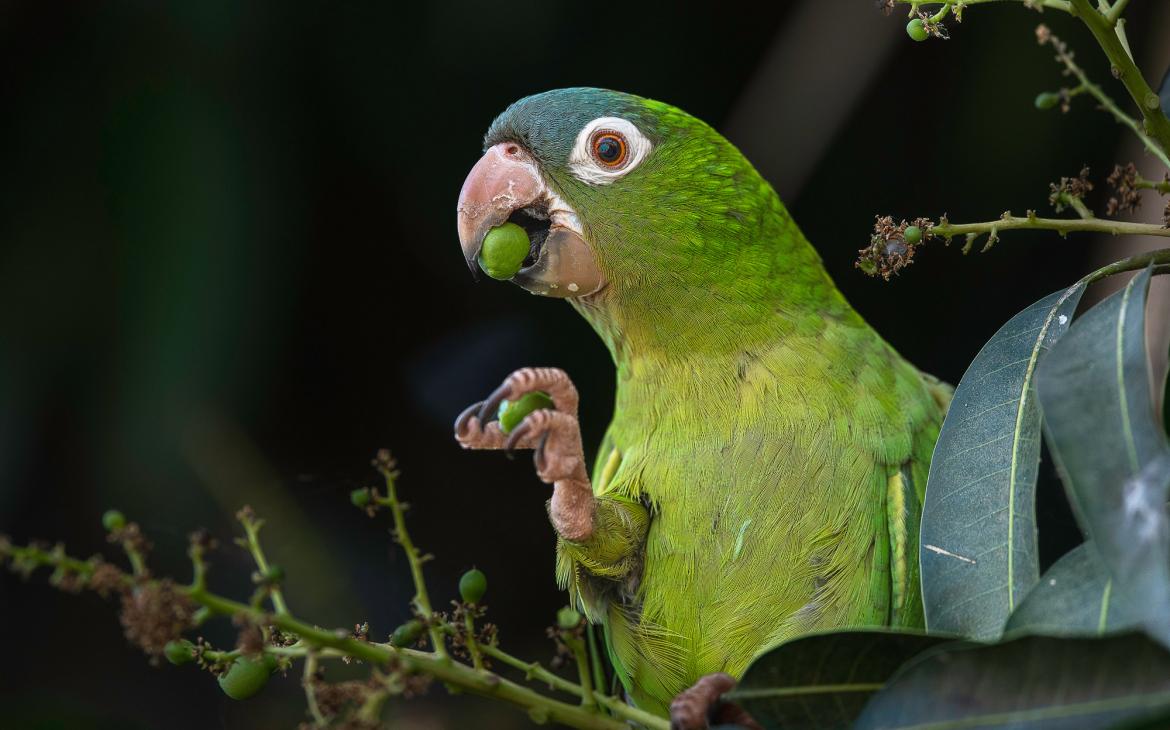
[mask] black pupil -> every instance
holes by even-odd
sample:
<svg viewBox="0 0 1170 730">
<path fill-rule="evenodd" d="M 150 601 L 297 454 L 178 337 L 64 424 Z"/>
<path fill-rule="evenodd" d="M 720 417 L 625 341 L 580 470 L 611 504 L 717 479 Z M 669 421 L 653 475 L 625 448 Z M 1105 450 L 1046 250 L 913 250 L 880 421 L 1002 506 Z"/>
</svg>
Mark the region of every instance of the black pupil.
<svg viewBox="0 0 1170 730">
<path fill-rule="evenodd" d="M 615 137 L 609 136 L 604 136 L 598 142 L 596 148 L 597 155 L 603 162 L 612 163 L 617 161 L 621 155 L 621 144 Z"/>
</svg>

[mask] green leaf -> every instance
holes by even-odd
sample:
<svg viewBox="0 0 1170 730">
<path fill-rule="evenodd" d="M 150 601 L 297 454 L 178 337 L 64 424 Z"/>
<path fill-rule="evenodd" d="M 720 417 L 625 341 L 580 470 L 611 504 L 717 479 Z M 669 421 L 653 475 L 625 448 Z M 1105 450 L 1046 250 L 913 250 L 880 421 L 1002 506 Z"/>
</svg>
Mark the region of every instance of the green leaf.
<svg viewBox="0 0 1170 730">
<path fill-rule="evenodd" d="M 1170 486 L 1170 445 L 1154 411 L 1145 341 L 1145 305 L 1151 273 L 1148 269 L 1134 277 L 1125 288 L 1086 312 L 1043 360 L 1037 370 L 1037 391 L 1045 416 L 1045 427 L 1050 447 L 1077 517 L 1098 551 L 1113 578 L 1113 589 L 1142 615 L 1146 629 L 1170 647 L 1170 518 L 1165 505 Z"/>
<path fill-rule="evenodd" d="M 1170 370 L 1169 368 L 1163 380 L 1162 389 L 1162 412 L 1164 425 L 1166 433 L 1170 436 Z"/>
<path fill-rule="evenodd" d="M 1085 543 L 1068 552 L 1049 568 L 1012 614 L 1005 628 L 1008 633 L 1029 633 L 1053 636 L 1094 636 L 1140 628 L 1142 618 L 1113 587 L 1109 571 L 1093 544 Z"/>
<path fill-rule="evenodd" d="M 726 700 L 739 704 L 766 728 L 825 730 L 850 727 L 869 699 L 908 660 L 925 650 L 946 642 L 953 642 L 954 638 L 882 629 L 865 629 L 803 636 L 778 646 L 754 661 L 733 691 L 724 696 Z"/>
<path fill-rule="evenodd" d="M 1149 716 L 1170 707 L 1170 652 L 1143 635 L 1125 635 L 1100 639 L 1027 637 L 989 646 L 940 647 L 909 663 L 882 691 L 873 697 L 854 727 L 860 730 L 971 728 L 1060 729 L 1104 728 L 1112 724 Z"/>
<path fill-rule="evenodd" d="M 1085 285 L 1079 284 L 1052 294 L 1014 316 L 983 346 L 957 387 L 933 455 L 921 523 L 920 557 L 926 622 L 929 629 L 989 640 L 998 637 L 1009 614 L 1037 581 L 1039 574 L 1034 505 L 1040 450 L 1040 418 L 1032 379 L 1040 356 L 1066 332 Z"/>
<path fill-rule="evenodd" d="M 1159 88 L 1159 95 L 1162 109 L 1164 114 L 1170 116 L 1170 69 L 1167 69 Z"/>
</svg>

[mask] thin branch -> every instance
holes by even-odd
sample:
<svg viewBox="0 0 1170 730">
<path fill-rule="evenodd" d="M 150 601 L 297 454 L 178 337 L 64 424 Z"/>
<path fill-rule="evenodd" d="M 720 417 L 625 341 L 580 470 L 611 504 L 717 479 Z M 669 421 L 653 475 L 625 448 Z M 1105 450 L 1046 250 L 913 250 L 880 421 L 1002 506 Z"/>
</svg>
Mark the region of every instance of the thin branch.
<svg viewBox="0 0 1170 730">
<path fill-rule="evenodd" d="M 1159 97 L 1151 88 L 1142 75 L 1115 32 L 1115 23 L 1089 4 L 1089 0 L 1070 0 L 1072 9 L 1093 34 L 1112 65 L 1116 76 L 1124 85 L 1145 119 L 1145 132 L 1158 143 L 1163 153 L 1160 157 L 1168 167 L 1165 152 L 1170 150 L 1170 121 L 1162 110 Z"/>
<path fill-rule="evenodd" d="M 306 705 L 315 725 L 319 727 L 326 727 L 328 722 L 320 710 L 317 700 L 315 687 L 318 659 L 318 653 L 310 651 L 305 654 L 302 679 L 302 685 L 306 700 Z"/>
<path fill-rule="evenodd" d="M 464 613 L 465 628 L 466 634 L 464 639 L 468 652 L 472 659 L 474 668 L 480 670 L 484 670 L 484 665 L 480 648 L 476 639 L 474 620 L 470 607 Z"/>
<path fill-rule="evenodd" d="M 1129 2 L 1129 0 L 1115 0 L 1114 4 L 1105 14 L 1106 20 L 1112 25 L 1117 25 Z"/>
<path fill-rule="evenodd" d="M 480 645 L 484 654 L 500 662 L 523 672 L 529 681 L 539 681 L 554 689 L 579 697 L 583 697 L 583 690 L 581 686 L 557 675 L 544 667 L 538 662 L 527 662 L 507 653 L 495 646 Z M 649 728 L 667 727 L 668 723 L 662 718 L 632 706 L 617 698 L 595 693 L 595 700 L 618 716 Z"/>
<path fill-rule="evenodd" d="M 1170 179 L 1159 181 L 1153 181 L 1144 179 L 1139 176 L 1134 182 L 1134 187 L 1142 189 L 1154 190 L 1163 195 L 1170 193 Z"/>
<path fill-rule="evenodd" d="M 1055 231 L 1063 236 L 1075 232 L 1091 232 L 1118 235 L 1128 234 L 1170 237 L 1170 229 L 1157 224 L 1130 222 L 1092 217 L 1072 219 L 1060 218 L 1041 218 L 1030 212 L 1027 216 L 1021 217 L 1006 214 L 998 220 L 977 223 L 953 224 L 945 219 L 931 228 L 930 235 L 949 239 L 956 236 L 993 234 L 1001 231 L 1022 229 Z"/>
<path fill-rule="evenodd" d="M 550 721 L 560 722 L 588 730 L 628 730 L 626 723 L 605 717 L 578 705 L 572 705 L 546 697 L 502 677 L 478 671 L 438 653 L 395 648 L 357 640 L 343 631 L 331 631 L 312 626 L 289 615 L 270 616 L 248 605 L 204 591 L 190 591 L 188 597 L 220 614 L 230 616 L 242 614 L 258 622 L 269 621 L 281 630 L 299 637 L 310 644 L 337 649 L 348 655 L 376 665 L 383 665 L 396 658 L 407 671 L 426 674 L 446 684 L 452 685 L 470 693 L 499 699 L 524 708 L 538 711 Z M 656 724 L 647 726 L 655 730 L 667 730 L 669 723 L 660 717 Z"/>
<path fill-rule="evenodd" d="M 1123 111 L 1111 97 L 1102 90 L 1100 86 L 1091 81 L 1085 72 L 1075 61 L 1073 55 L 1065 43 L 1042 27 L 1036 32 L 1042 43 L 1050 43 L 1056 51 L 1056 59 L 1080 82 L 1078 86 L 1066 92 L 1069 98 L 1085 91 L 1096 99 L 1103 109 L 1110 113 L 1116 121 L 1129 128 L 1149 151 L 1159 159 L 1166 167 L 1170 168 L 1170 160 L 1165 149 L 1149 136 L 1135 118 Z"/>
<path fill-rule="evenodd" d="M 999 2 L 1015 2 L 1027 7 L 1052 9 L 1072 13 L 1069 0 L 936 0 L 932 1 L 914 0 L 893 0 L 900 4 L 908 4 L 913 6 L 926 5 L 944 5 L 952 7 L 959 6 L 964 7 Z"/>
<path fill-rule="evenodd" d="M 1116 274 L 1143 269 L 1153 264 L 1155 274 L 1165 274 L 1170 273 L 1170 249 L 1158 249 L 1121 260 L 1100 268 L 1082 278 L 1086 284 L 1092 283 Z"/>
<path fill-rule="evenodd" d="M 570 636 L 565 638 L 565 642 L 573 652 L 577 664 L 579 683 L 582 689 L 581 706 L 586 707 L 593 707 L 597 704 L 594 695 L 591 672 L 585 644 L 581 636 Z"/>
<path fill-rule="evenodd" d="M 260 582 L 271 581 L 270 567 L 259 541 L 259 532 L 265 521 L 256 518 L 251 508 L 245 507 L 238 512 L 237 517 L 246 533 L 245 545 L 257 566 Z M 271 582 L 266 585 L 274 607 L 278 614 L 288 614 L 288 608 L 279 585 L 275 582 Z"/>
<path fill-rule="evenodd" d="M 434 650 L 439 657 L 444 658 L 448 656 L 442 633 L 435 623 L 433 611 L 422 570 L 424 559 L 415 546 L 406 527 L 403 507 L 397 496 L 396 487 L 397 472 L 393 460 L 388 452 L 383 450 L 379 452 L 373 464 L 384 477 L 387 493 L 386 497 L 376 496 L 375 500 L 378 504 L 391 510 L 395 526 L 394 535 L 406 554 L 410 567 L 415 590 L 413 602 L 417 611 L 426 621 Z"/>
</svg>

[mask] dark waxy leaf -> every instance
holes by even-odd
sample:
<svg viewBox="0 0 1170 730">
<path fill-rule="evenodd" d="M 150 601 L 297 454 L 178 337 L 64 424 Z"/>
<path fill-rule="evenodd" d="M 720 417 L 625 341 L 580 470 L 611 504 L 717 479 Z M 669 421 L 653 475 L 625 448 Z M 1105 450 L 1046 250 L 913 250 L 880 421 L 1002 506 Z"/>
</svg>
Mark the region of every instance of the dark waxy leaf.
<svg viewBox="0 0 1170 730">
<path fill-rule="evenodd" d="M 1170 69 L 1168 69 L 1162 80 L 1159 91 L 1161 106 L 1164 114 L 1170 117 Z"/>
<path fill-rule="evenodd" d="M 1093 544 L 1085 543 L 1070 551 L 1048 569 L 1009 618 L 1005 631 L 1011 633 L 1031 633 L 1052 636 L 1093 636 L 1140 628 L 1141 617 L 1113 587 L 1109 571 Z"/>
<path fill-rule="evenodd" d="M 1139 719 L 1123 721 L 1110 726 L 1110 730 L 1165 730 L 1170 727 L 1170 708 Z"/>
<path fill-rule="evenodd" d="M 737 703 L 766 728 L 825 730 L 850 727 L 869 699 L 906 661 L 927 649 L 946 643 L 954 642 L 953 638 L 881 629 L 872 629 L 808 635 L 778 646 L 753 662 L 733 691 L 724 696 L 726 700 Z"/>
<path fill-rule="evenodd" d="M 1165 504 L 1170 486 L 1170 445 L 1155 413 L 1151 392 L 1145 337 L 1145 305 L 1150 277 L 1149 269 L 1135 276 L 1126 287 L 1086 312 L 1040 364 L 1037 373 L 1037 390 L 1044 413 L 1047 438 L 1074 510 L 1113 578 L 1112 589 L 1141 615 L 1146 629 L 1170 647 L 1170 521 Z"/>
<path fill-rule="evenodd" d="M 1126 635 L 1099 639 L 1027 637 L 995 645 L 972 647 L 940 647 L 907 664 L 883 691 L 873 697 L 855 726 L 859 730 L 910 728 L 1013 728 L 1019 730 L 1084 730 L 1145 718 L 1170 708 L 1170 652 L 1143 635 Z"/>
<path fill-rule="evenodd" d="M 1013 317 L 986 344 L 969 367 L 956 390 L 933 455 L 922 518 L 920 549 L 924 606 L 928 628 L 987 640 L 998 637 L 1009 614 L 1036 582 L 1039 574 L 1034 506 L 1040 450 L 1040 417 L 1032 378 L 1041 355 L 1066 332 L 1085 286 L 1080 283 L 1044 298 Z"/>
<path fill-rule="evenodd" d="M 1168 370 L 1164 379 L 1162 388 L 1162 410 L 1163 420 L 1166 432 L 1170 437 L 1170 370 Z"/>
</svg>

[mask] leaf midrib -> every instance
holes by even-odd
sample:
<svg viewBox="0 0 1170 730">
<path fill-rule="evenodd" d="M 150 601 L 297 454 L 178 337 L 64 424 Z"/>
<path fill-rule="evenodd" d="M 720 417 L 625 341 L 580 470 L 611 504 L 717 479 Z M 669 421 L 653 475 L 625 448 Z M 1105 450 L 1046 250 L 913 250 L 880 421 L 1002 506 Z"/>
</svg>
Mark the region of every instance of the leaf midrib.
<svg viewBox="0 0 1170 730">
<path fill-rule="evenodd" d="M 1014 591 L 1015 574 L 1014 569 L 1014 535 L 1017 513 L 1015 496 L 1017 479 L 1019 448 L 1021 442 L 1020 433 L 1026 407 L 1029 402 L 1029 394 L 1037 362 L 1050 326 L 1057 313 L 1070 295 L 1073 288 L 1071 287 L 1066 293 L 1047 314 L 1031 352 L 1022 385 L 1012 437 L 1011 463 L 1009 476 L 1007 554 L 1007 581 L 1009 614 L 1015 608 Z"/>
</svg>

